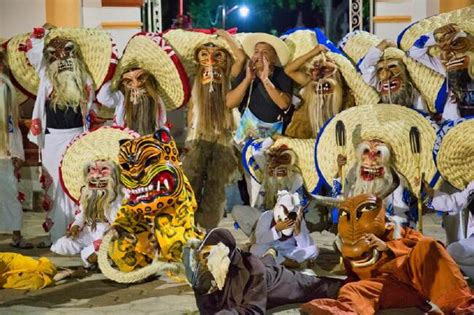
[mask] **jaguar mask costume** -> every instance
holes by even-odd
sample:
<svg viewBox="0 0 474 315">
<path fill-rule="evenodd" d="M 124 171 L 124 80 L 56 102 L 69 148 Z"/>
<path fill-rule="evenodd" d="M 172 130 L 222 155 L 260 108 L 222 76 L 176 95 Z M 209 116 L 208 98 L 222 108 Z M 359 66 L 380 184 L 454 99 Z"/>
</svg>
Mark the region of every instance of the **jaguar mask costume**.
<svg viewBox="0 0 474 315">
<path fill-rule="evenodd" d="M 104 243 L 109 242 L 106 249 L 101 248 L 99 263 L 101 268 L 105 275 L 110 277 L 108 271 L 110 267 L 108 256 L 120 273 L 118 277 L 112 276 L 114 280 L 121 282 L 132 282 L 143 279 L 152 274 L 165 269 L 175 271 L 181 267 L 182 248 L 189 240 L 201 237 L 201 233 L 197 230 L 194 224 L 194 213 L 197 206 L 193 191 L 181 168 L 176 143 L 166 129 L 160 129 L 153 134 L 135 139 L 122 141 L 119 156 L 119 163 L 121 172 L 120 180 L 126 189 L 126 197 L 112 226 L 115 236 L 104 239 Z"/>
</svg>

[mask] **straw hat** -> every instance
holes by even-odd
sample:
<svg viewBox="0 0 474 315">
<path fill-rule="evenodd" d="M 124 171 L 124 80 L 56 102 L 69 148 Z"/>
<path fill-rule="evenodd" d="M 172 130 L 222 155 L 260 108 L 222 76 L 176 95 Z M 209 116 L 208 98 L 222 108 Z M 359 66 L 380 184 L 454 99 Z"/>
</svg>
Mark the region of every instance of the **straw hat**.
<svg viewBox="0 0 474 315">
<path fill-rule="evenodd" d="M 409 57 L 401 50 L 397 48 L 389 47 L 384 52 L 383 59 L 400 59 L 405 65 L 409 74 L 412 79 L 415 86 L 426 101 L 429 111 L 433 113 L 442 113 L 446 97 L 446 89 L 443 85 L 446 79 L 438 73 Z M 374 35 L 363 31 L 357 31 L 347 34 L 341 41 L 339 45 L 348 56 L 357 64 L 364 58 L 370 48 L 376 46 L 381 40 Z"/>
<path fill-rule="evenodd" d="M 351 62 L 343 55 L 334 51 L 329 51 L 324 54 L 336 63 L 347 84 L 352 91 L 357 105 L 373 103 L 378 103 L 381 98 L 374 88 L 370 87 L 363 79 Z M 321 44 L 326 45 L 326 41 L 318 40 L 317 35 L 313 30 L 306 29 L 294 31 L 286 37 L 285 42 L 289 50 L 293 60 L 305 54 L 315 47 L 321 41 Z M 310 69 L 317 57 L 315 57 L 308 61 L 304 66 L 306 70 Z"/>
<path fill-rule="evenodd" d="M 406 51 L 411 48 L 414 44 L 421 36 L 431 32 L 444 25 L 452 23 L 458 24 L 461 29 L 469 33 L 474 34 L 474 5 L 472 5 L 467 7 L 433 16 L 418 21 L 410 25 L 400 33 L 397 39 L 398 46 L 402 49 Z"/>
<path fill-rule="evenodd" d="M 45 39 L 45 47 L 50 40 L 57 37 L 66 38 L 74 41 L 79 46 L 86 65 L 92 77 L 96 89 L 100 88 L 110 74 L 111 66 L 116 62 L 113 60 L 113 42 L 108 33 L 102 30 L 81 28 L 55 28 L 50 30 Z M 31 95 L 36 95 L 39 84 L 39 78 L 35 70 L 30 64 L 27 58 L 26 52 L 19 50 L 20 44 L 24 44 L 30 37 L 29 33 L 15 36 L 8 42 L 7 51 L 8 62 L 12 72 L 15 81 Z"/>
<path fill-rule="evenodd" d="M 189 31 L 178 29 L 167 31 L 163 36 L 179 57 L 185 68 L 186 72 L 190 77 L 194 77 L 196 74 L 197 68 L 195 60 L 195 49 L 198 47 L 207 43 L 212 43 L 227 50 L 235 60 L 232 50 L 225 40 L 215 34 L 209 34 L 201 32 Z"/>
<path fill-rule="evenodd" d="M 100 159 L 113 161 L 118 163 L 119 144 L 119 140 L 124 139 L 132 139 L 140 136 L 132 130 L 106 126 L 95 130 L 86 132 L 79 135 L 73 139 L 66 149 L 61 161 L 59 170 L 60 178 L 63 188 L 70 198 L 76 202 L 79 201 L 82 187 L 86 184 L 83 175 L 84 168 L 87 163 Z"/>
<path fill-rule="evenodd" d="M 190 94 L 190 87 L 189 80 L 179 58 L 161 35 L 157 33 L 150 33 L 142 32 L 133 36 L 127 44 L 124 53 L 120 59 L 112 81 L 111 89 L 116 91 L 119 87 L 120 81 L 123 74 L 128 71 L 135 68 L 141 68 L 151 73 L 158 84 L 158 92 L 168 110 L 172 110 L 180 107 L 188 101 Z"/>
<path fill-rule="evenodd" d="M 279 136 L 270 148 L 276 148 L 285 145 L 296 154 L 296 159 L 295 164 L 301 171 L 303 178 L 305 187 L 308 192 L 312 194 L 318 194 L 322 184 L 316 170 L 315 155 L 314 157 L 315 147 L 315 139 L 295 139 L 283 136 Z M 257 139 L 247 143 L 242 153 L 242 160 L 245 170 L 259 183 L 261 183 L 263 179 L 263 173 L 264 169 L 260 169 L 260 167 L 256 162 L 252 152 L 251 147 L 259 147 L 265 139 Z"/>
<path fill-rule="evenodd" d="M 26 102 L 28 100 L 28 96 L 23 93 L 15 84 L 13 84 L 15 87 L 15 106 L 19 106 Z M 0 38 L 0 54 L 4 54 L 4 55 L 6 59 L 6 50 L 5 48 L 8 40 L 4 38 Z M 6 60 L 7 62 L 9 61 L 7 60 Z"/>
<path fill-rule="evenodd" d="M 455 187 L 462 191 L 470 182 L 474 181 L 474 118 L 469 119 L 461 119 L 455 122 L 451 121 L 444 125 L 438 133 L 437 141 L 433 151 L 439 171 L 442 177 Z"/>
<path fill-rule="evenodd" d="M 246 36 L 243 40 L 242 45 L 245 52 L 247 56 L 252 57 L 255 49 L 255 45 L 262 42 L 268 44 L 274 48 L 276 52 L 278 57 L 278 61 L 276 63 L 277 66 L 285 66 L 289 60 L 289 52 L 287 47 L 283 41 L 279 38 L 275 36 L 265 33 L 251 33 Z"/>
<path fill-rule="evenodd" d="M 373 105 L 363 105 L 350 108 L 336 115 L 320 131 L 316 145 L 316 163 L 319 176 L 325 179 L 327 184 L 332 186 L 332 181 L 337 171 L 337 158 L 338 154 L 346 155 L 348 170 L 356 161 L 355 150 L 358 144 L 365 140 L 377 139 L 389 145 L 394 168 L 405 177 L 411 187 L 416 187 L 417 167 L 414 156 L 411 151 L 410 142 L 410 130 L 414 125 L 418 128 L 420 135 L 421 152 L 420 157 L 420 170 L 425 173 L 426 180 L 434 186 L 439 176 L 431 153 L 436 137 L 436 125 L 416 111 L 399 105 L 387 104 L 377 104 Z M 336 124 L 339 120 L 344 123 L 346 131 L 346 143 L 345 150 L 341 150 L 336 144 Z"/>
</svg>

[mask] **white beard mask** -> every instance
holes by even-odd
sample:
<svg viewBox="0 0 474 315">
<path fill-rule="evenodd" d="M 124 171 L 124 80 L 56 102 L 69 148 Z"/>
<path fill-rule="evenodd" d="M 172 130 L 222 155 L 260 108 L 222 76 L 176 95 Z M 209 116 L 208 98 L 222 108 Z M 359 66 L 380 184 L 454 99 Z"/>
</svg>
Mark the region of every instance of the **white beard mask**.
<svg viewBox="0 0 474 315">
<path fill-rule="evenodd" d="M 298 211 L 300 207 L 300 199 L 298 193 L 294 193 L 292 194 L 286 190 L 278 191 L 278 197 L 277 201 L 273 210 L 274 220 L 275 222 L 284 221 L 288 218 L 295 220 L 297 216 Z M 290 227 L 281 231 L 283 235 L 287 236 L 291 236 L 293 232 L 294 228 Z"/>
</svg>

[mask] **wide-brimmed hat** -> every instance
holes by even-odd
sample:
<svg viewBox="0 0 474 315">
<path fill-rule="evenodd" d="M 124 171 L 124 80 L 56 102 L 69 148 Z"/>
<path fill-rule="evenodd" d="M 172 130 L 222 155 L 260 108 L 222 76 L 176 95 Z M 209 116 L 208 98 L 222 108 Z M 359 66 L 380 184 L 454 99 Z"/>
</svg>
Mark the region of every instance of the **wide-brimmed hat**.
<svg viewBox="0 0 474 315">
<path fill-rule="evenodd" d="M 435 146 L 432 154 L 435 156 L 438 169 L 442 177 L 452 185 L 460 190 L 464 189 L 470 182 L 474 181 L 474 118 L 469 119 L 461 119 L 457 121 L 449 121 L 440 128 Z"/>
<path fill-rule="evenodd" d="M 404 177 L 412 188 L 417 187 L 419 177 L 415 155 L 411 152 L 410 139 L 410 131 L 412 127 L 417 127 L 420 135 L 420 170 L 425 173 L 425 179 L 433 185 L 437 182 L 439 176 L 433 159 L 432 150 L 436 137 L 437 127 L 433 122 L 416 111 L 400 105 L 388 104 L 377 104 L 373 105 L 363 105 L 350 108 L 334 116 L 320 131 L 316 145 L 316 163 L 319 176 L 325 179 L 326 183 L 331 186 L 334 177 L 338 170 L 337 161 L 338 154 L 346 155 L 348 168 L 352 167 L 356 161 L 355 149 L 362 141 L 374 139 L 384 142 L 391 148 L 391 160 L 396 171 Z M 346 132 L 346 145 L 343 150 L 337 146 L 336 135 L 336 125 L 338 121 L 343 121 Z"/>
<path fill-rule="evenodd" d="M 334 47 L 333 49 L 325 53 L 325 56 L 334 61 L 338 67 L 347 84 L 352 91 L 357 105 L 365 104 L 378 103 L 380 99 L 380 97 L 376 90 L 367 84 L 362 77 L 357 71 L 354 65 Z M 326 46 L 328 41 L 329 40 L 321 40 L 321 34 L 309 29 L 300 29 L 286 35 L 285 42 L 291 54 L 291 60 L 294 60 L 307 53 L 317 45 L 320 43 Z M 317 56 L 306 62 L 306 63 L 303 67 L 307 70 L 311 68 Z"/>
<path fill-rule="evenodd" d="M 268 150 L 280 147 L 284 145 L 295 153 L 296 157 L 295 165 L 300 169 L 304 182 L 305 188 L 310 194 L 314 194 L 318 193 L 321 187 L 321 183 L 320 178 L 316 170 L 315 155 L 315 139 L 297 139 L 281 136 L 279 136 Z M 242 152 L 242 160 L 244 168 L 258 183 L 262 183 L 263 178 L 264 166 L 258 164 L 252 152 L 252 147 L 256 148 L 260 147 L 265 139 L 256 139 L 248 142 Z"/>
<path fill-rule="evenodd" d="M 114 51 L 114 45 L 110 36 L 106 31 L 97 29 L 75 28 L 54 28 L 49 31 L 45 38 L 45 46 L 51 40 L 58 37 L 68 39 L 74 41 L 79 47 L 85 63 L 92 77 L 96 89 L 99 89 L 103 83 L 111 77 L 116 64 L 116 55 Z M 25 51 L 20 49 L 20 45 L 24 45 L 31 35 L 28 33 L 15 36 L 8 42 L 7 51 L 8 62 L 15 82 L 28 93 L 32 96 L 36 95 L 39 85 L 39 78 L 34 68 L 29 62 Z"/>
<path fill-rule="evenodd" d="M 27 101 L 28 100 L 28 96 L 19 89 L 17 87 L 14 83 L 13 85 L 15 86 L 15 106 L 17 106 L 21 105 Z M 6 49 L 5 49 L 7 45 L 6 44 L 8 40 L 4 38 L 0 38 L 0 54 L 4 54 L 4 58 L 8 58 L 6 56 Z M 9 61 L 7 60 L 6 60 L 7 62 Z"/>
<path fill-rule="evenodd" d="M 263 33 L 250 33 L 243 38 L 242 45 L 245 52 L 251 58 L 254 54 L 255 49 L 255 45 L 259 43 L 266 43 L 274 48 L 278 57 L 276 64 L 278 66 L 285 66 L 289 60 L 289 51 L 283 40 L 275 36 L 269 34 Z"/>
<path fill-rule="evenodd" d="M 78 202 L 81 194 L 81 188 L 86 184 L 83 174 L 85 165 L 90 162 L 97 160 L 109 160 L 118 163 L 119 146 L 120 148 L 119 140 L 124 139 L 132 139 L 140 136 L 132 130 L 126 128 L 112 127 L 105 126 L 93 131 L 89 131 L 81 134 L 73 139 L 66 149 L 61 161 L 59 170 L 60 180 L 64 190 L 73 201 Z"/>
<path fill-rule="evenodd" d="M 416 89 L 417 89 L 426 101 L 429 111 L 433 113 L 442 113 L 447 96 L 445 82 L 445 78 L 440 74 L 409 57 L 402 50 L 392 47 L 385 49 L 382 58 L 387 59 L 393 58 L 401 60 L 405 65 L 409 74 L 412 79 Z M 365 57 L 371 47 L 375 47 L 382 40 L 372 34 L 364 31 L 356 31 L 346 35 L 341 42 L 338 44 L 354 63 L 357 64 Z"/>
<path fill-rule="evenodd" d="M 474 34 L 474 5 L 456 10 L 436 15 L 423 19 L 411 24 L 398 35 L 397 42 L 398 46 L 405 51 L 409 50 L 420 37 L 428 33 L 432 32 L 438 28 L 447 24 L 454 23 L 458 25 L 463 31 Z"/>
<path fill-rule="evenodd" d="M 187 103 L 190 95 L 190 86 L 188 77 L 180 60 L 166 40 L 159 33 L 150 33 L 142 32 L 135 35 L 130 39 L 118 64 L 112 80 L 111 90 L 118 90 L 121 78 L 124 73 L 135 68 L 141 68 L 151 73 L 155 79 L 158 85 L 158 93 L 162 99 L 166 108 L 170 110 L 178 108 Z"/>
</svg>

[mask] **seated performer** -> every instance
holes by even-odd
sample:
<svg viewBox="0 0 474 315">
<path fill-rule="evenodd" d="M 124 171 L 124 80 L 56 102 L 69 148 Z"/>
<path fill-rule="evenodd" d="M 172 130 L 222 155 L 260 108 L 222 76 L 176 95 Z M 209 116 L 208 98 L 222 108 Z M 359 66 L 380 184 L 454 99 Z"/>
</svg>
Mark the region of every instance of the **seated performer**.
<svg viewBox="0 0 474 315">
<path fill-rule="evenodd" d="M 97 254 L 104 232 L 109 229 L 115 218 L 123 198 L 119 176 L 118 167 L 115 161 L 119 151 L 119 140 L 132 138 L 137 135 L 130 131 L 107 127 L 102 127 L 95 131 L 86 133 L 77 138 L 66 150 L 61 165 L 60 172 L 65 191 L 79 203 L 75 218 L 66 235 L 55 241 L 51 247 L 51 251 L 61 255 L 73 255 L 80 254 L 86 267 L 97 264 Z M 76 164 L 83 164 L 83 174 L 77 174 L 81 170 Z"/>
<path fill-rule="evenodd" d="M 310 235 L 303 217 L 303 210 L 300 205 L 299 197 L 297 193 L 290 193 L 287 191 L 278 191 L 278 199 L 274 208 L 263 213 L 258 220 L 255 233 L 256 239 L 256 244 L 252 245 L 250 252 L 260 258 L 268 249 L 272 248 L 277 251 L 276 263 L 281 264 L 289 268 L 300 268 L 305 266 L 317 257 L 318 253 L 318 249 Z"/>
<path fill-rule="evenodd" d="M 216 228 L 209 232 L 197 250 L 194 261 L 192 253 L 187 254 L 185 260 L 186 272 L 195 294 L 196 301 L 200 314 L 264 314 L 267 309 L 291 303 L 301 303 L 316 298 L 336 296 L 338 290 L 341 284 L 341 280 L 306 275 L 300 272 L 291 271 L 275 263 L 275 254 L 273 250 L 269 251 L 261 260 L 252 254 L 240 251 L 236 246 L 235 239 L 229 231 L 221 228 Z"/>
<path fill-rule="evenodd" d="M 415 307 L 433 313 L 436 307 L 446 314 L 472 314 L 474 310 L 474 298 L 469 287 L 458 268 L 443 246 L 435 240 L 424 236 L 417 231 L 407 228 L 395 229 L 392 224 L 386 224 L 384 207 L 381 199 L 372 195 L 359 195 L 343 201 L 333 200 L 339 203 L 340 215 L 338 227 L 343 246 L 341 250 L 348 276 L 348 282 L 340 289 L 337 299 L 316 299 L 302 306 L 303 313 L 314 314 L 373 314 L 380 309 Z"/>
</svg>

